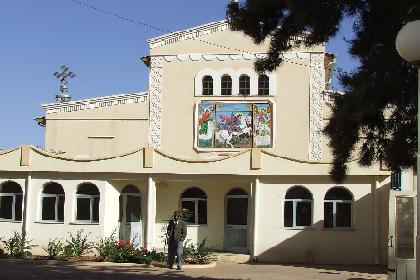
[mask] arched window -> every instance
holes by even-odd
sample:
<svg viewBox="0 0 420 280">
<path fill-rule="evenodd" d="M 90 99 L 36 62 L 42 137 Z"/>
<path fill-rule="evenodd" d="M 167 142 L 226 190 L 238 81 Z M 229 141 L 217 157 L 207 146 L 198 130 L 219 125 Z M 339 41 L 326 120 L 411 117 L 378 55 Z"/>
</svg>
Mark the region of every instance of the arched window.
<svg viewBox="0 0 420 280">
<path fill-rule="evenodd" d="M 189 213 L 187 222 L 193 224 L 207 224 L 207 197 L 206 193 L 201 190 L 202 189 L 195 187 L 191 187 L 193 188 L 189 188 L 182 193 L 181 197 L 182 211 Z"/>
<path fill-rule="evenodd" d="M 250 95 L 250 77 L 246 75 L 241 75 L 239 78 L 239 94 L 242 95 Z"/>
<path fill-rule="evenodd" d="M 203 77 L 202 82 L 202 94 L 205 95 L 213 95 L 213 78 L 211 76 L 207 75 Z"/>
<path fill-rule="evenodd" d="M 324 228 L 350 228 L 352 225 L 352 205 L 353 199 L 351 193 L 347 190 L 343 188 L 338 187 L 334 187 L 329 190 L 326 194 L 324 200 Z"/>
<path fill-rule="evenodd" d="M 42 209 L 41 220 L 61 222 L 64 221 L 64 208 L 65 196 L 64 191 L 61 185 L 55 182 L 51 182 L 46 184 L 43 189 L 42 194 Z"/>
<path fill-rule="evenodd" d="M 21 186 L 17 183 L 12 181 L 7 181 L 0 185 L 0 219 L 5 219 L 15 221 L 22 221 L 22 203 L 23 197 L 22 190 Z"/>
<path fill-rule="evenodd" d="M 313 199 L 312 195 L 308 190 L 303 187 L 299 186 L 294 186 L 288 190 L 285 197 L 284 212 L 284 227 L 307 227 L 312 225 L 312 207 Z"/>
<path fill-rule="evenodd" d="M 232 95 L 232 78 L 228 75 L 223 75 L 221 79 L 221 95 Z"/>
<path fill-rule="evenodd" d="M 84 183 L 79 186 L 76 195 L 77 204 L 76 213 L 76 220 L 86 222 L 95 223 L 99 222 L 99 208 L 100 194 L 97 186 L 91 183 Z"/>
<path fill-rule="evenodd" d="M 263 74 L 261 74 L 258 79 L 258 95 L 269 95 L 269 78 L 267 75 Z"/>
</svg>

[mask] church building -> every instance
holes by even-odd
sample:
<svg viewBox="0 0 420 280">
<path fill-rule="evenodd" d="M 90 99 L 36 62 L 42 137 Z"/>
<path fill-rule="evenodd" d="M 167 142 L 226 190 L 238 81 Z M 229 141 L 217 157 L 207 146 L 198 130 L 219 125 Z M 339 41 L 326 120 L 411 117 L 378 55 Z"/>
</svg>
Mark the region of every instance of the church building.
<svg viewBox="0 0 420 280">
<path fill-rule="evenodd" d="M 149 66 L 149 85 L 147 91 L 63 102 L 44 104 L 45 116 L 38 119 L 39 124 L 45 125 L 45 148 L 22 146 L 0 151 L 0 236 L 8 237 L 15 231 L 26 231 L 40 253 L 49 240 L 59 237 L 64 239 L 80 230 L 89 233 L 89 241 L 97 241 L 115 230 L 121 239 L 136 239 L 140 246 L 162 250 L 164 246 L 164 226 L 175 210 L 182 210 L 188 223 L 188 238 L 192 244 L 207 238 L 208 244 L 220 250 L 248 253 L 251 259 L 258 262 L 329 264 L 388 264 L 388 221 L 390 186 L 390 171 L 377 165 L 365 169 L 357 165 L 356 159 L 349 162 L 348 176 L 343 184 L 336 184 L 329 175 L 332 159 L 327 139 L 322 131 L 330 116 L 331 95 L 328 87 L 335 56 L 326 52 L 325 45 L 304 47 L 305 35 L 292 39 L 293 50 L 282 54 L 284 61 L 274 72 L 258 73 L 254 70 L 254 61 L 267 55 L 268 41 L 258 46 L 242 33 L 230 30 L 228 21 L 219 21 L 149 39 L 150 53 L 138 61 Z"/>
</svg>

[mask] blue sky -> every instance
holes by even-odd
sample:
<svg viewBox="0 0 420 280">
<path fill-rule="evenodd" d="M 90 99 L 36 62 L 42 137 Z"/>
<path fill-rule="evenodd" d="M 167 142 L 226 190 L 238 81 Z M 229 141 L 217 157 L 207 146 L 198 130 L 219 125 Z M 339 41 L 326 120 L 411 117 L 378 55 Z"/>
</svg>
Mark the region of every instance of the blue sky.
<svg viewBox="0 0 420 280">
<path fill-rule="evenodd" d="M 134 24 L 116 17 L 93 10 L 75 2 L 82 2 L 110 12 L 169 31 L 177 31 L 225 18 L 225 8 L 229 0 L 215 0 L 209 1 L 187 0 L 177 1 L 161 0 L 149 1 L 127 0 L 123 1 L 101 0 L 0 0 L 0 94 L 1 98 L 0 119 L 0 150 L 23 144 L 31 144 L 43 148 L 44 136 L 44 129 L 35 123 L 34 118 L 44 115 L 40 105 L 54 102 L 54 96 L 59 92 L 59 81 L 52 76 L 65 63 L 77 76 L 69 81 L 70 93 L 74 99 L 80 99 L 124 93 L 147 91 L 148 69 L 138 58 L 148 54 L 147 39 L 165 33 L 139 24 Z M 337 54 L 337 66 L 348 70 L 356 65 L 346 53 L 347 47 L 342 37 L 351 38 L 351 21 L 346 21 L 339 33 L 327 46 L 327 50 Z M 334 79 L 335 88 L 340 88 Z"/>
</svg>

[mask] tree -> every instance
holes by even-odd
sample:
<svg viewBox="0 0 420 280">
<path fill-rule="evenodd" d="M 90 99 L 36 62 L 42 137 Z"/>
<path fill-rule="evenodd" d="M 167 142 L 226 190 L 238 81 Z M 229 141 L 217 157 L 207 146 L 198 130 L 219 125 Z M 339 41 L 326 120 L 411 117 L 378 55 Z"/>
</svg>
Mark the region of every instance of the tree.
<svg viewBox="0 0 420 280">
<path fill-rule="evenodd" d="M 398 32 L 405 23 L 420 19 L 420 0 L 414 0 L 292 0 L 247 0 L 242 4 L 234 0 L 227 6 L 227 16 L 233 30 L 242 31 L 253 39 L 255 43 L 260 44 L 267 38 L 271 39 L 267 58 L 259 59 L 254 63 L 257 72 L 272 71 L 282 63 L 279 53 L 291 50 L 293 46 L 290 38 L 304 34 L 305 38 L 304 42 L 295 41 L 293 44 L 310 46 L 326 42 L 336 34 L 344 17 L 355 17 L 353 28 L 355 35 L 353 40 L 348 41 L 350 54 L 360 62 L 360 66 L 350 73 L 341 72 L 338 77 L 344 89 L 345 95 L 336 95 L 332 107 L 332 116 L 323 132 L 329 139 L 329 144 L 333 154 L 333 165 L 330 173 L 335 181 L 342 182 L 347 174 L 347 162 L 353 154 L 358 156 L 358 163 L 362 166 L 370 166 L 380 160 L 392 169 L 414 167 L 416 162 L 417 136 L 417 70 L 398 55 L 395 46 L 395 39 Z"/>
</svg>

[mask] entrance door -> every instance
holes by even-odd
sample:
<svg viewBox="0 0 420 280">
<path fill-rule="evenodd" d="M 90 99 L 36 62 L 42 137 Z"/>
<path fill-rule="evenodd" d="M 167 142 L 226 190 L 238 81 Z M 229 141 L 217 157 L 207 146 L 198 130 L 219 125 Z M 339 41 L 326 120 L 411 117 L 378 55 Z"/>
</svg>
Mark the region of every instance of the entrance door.
<svg viewBox="0 0 420 280">
<path fill-rule="evenodd" d="M 228 193 L 226 197 L 226 214 L 225 237 L 225 250 L 229 251 L 238 252 L 248 252 L 248 214 L 248 194 L 244 190 L 239 188 L 235 188 Z"/>
<path fill-rule="evenodd" d="M 122 240 L 126 240 L 135 241 L 133 242 L 139 246 L 136 247 L 141 247 L 142 243 L 142 235 L 141 228 L 142 230 L 141 213 L 141 197 L 138 189 L 134 186 L 129 185 L 124 188 L 120 196 L 119 202 L 120 206 L 119 220 L 120 224 L 119 238 Z"/>
<path fill-rule="evenodd" d="M 406 195 L 401 192 L 392 191 L 390 192 L 389 223 L 388 248 L 388 279 L 409 280 L 415 280 L 416 271 L 415 256 L 415 238 L 416 232 L 415 230 L 416 196 L 408 194 Z"/>
</svg>

